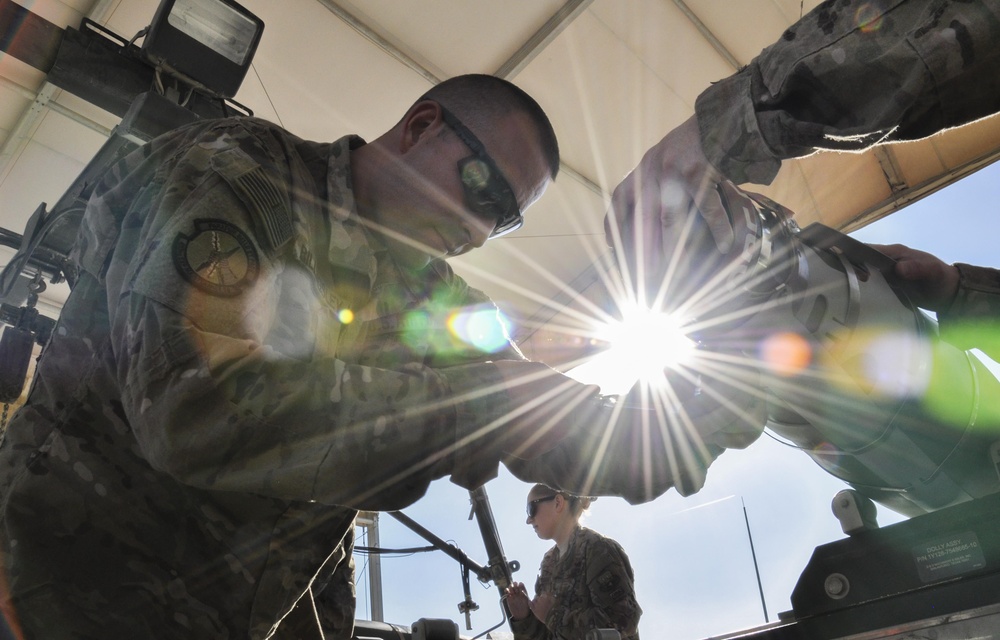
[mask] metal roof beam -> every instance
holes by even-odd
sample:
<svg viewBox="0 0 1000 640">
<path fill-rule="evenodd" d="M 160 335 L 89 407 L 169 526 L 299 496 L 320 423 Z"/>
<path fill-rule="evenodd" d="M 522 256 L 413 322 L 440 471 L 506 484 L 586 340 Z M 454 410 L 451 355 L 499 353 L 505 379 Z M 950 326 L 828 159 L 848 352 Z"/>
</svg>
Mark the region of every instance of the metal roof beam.
<svg viewBox="0 0 1000 640">
<path fill-rule="evenodd" d="M 593 2 L 593 0 L 569 0 L 534 34 L 504 63 L 493 74 L 506 79 L 512 78 L 531 62 L 535 57 Z"/>
<path fill-rule="evenodd" d="M 674 3 L 695 27 L 699 32 L 722 57 L 732 66 L 734 70 L 739 70 L 741 66 L 739 62 L 712 31 L 701 20 L 687 5 L 683 0 L 673 0 Z"/>
</svg>

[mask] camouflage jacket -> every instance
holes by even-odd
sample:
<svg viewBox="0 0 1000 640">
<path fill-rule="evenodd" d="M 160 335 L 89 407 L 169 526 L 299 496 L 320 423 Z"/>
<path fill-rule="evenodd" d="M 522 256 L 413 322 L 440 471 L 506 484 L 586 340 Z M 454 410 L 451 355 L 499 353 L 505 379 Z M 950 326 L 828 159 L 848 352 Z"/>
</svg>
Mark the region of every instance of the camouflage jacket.
<svg viewBox="0 0 1000 640">
<path fill-rule="evenodd" d="M 520 620 L 512 620 L 511 625 L 516 640 L 581 640 L 589 630 L 607 628 L 618 630 L 624 640 L 638 640 L 638 623 L 642 612 L 637 602 L 634 589 L 634 575 L 628 557 L 619 543 L 586 527 L 578 527 L 572 535 L 566 555 L 561 556 L 557 546 L 550 549 L 543 558 L 535 588 L 536 595 L 549 592 L 556 599 L 544 622 L 532 615 Z"/>
<path fill-rule="evenodd" d="M 1000 331 L 997 331 L 997 324 L 1000 317 L 1000 270 L 959 263 L 955 265 L 959 270 L 960 276 L 959 287 L 955 297 L 947 309 L 937 313 L 940 332 L 943 339 L 952 344 L 963 349 L 979 348 L 994 360 L 1000 362 Z"/>
<path fill-rule="evenodd" d="M 736 183 L 770 184 L 784 159 L 805 156 L 817 149 L 860 150 L 881 142 L 919 139 L 1000 111 L 1000 52 L 995 35 L 1000 27 L 1000 0 L 828 0 L 809 12 L 739 72 L 712 85 L 698 97 L 695 105 L 705 153 L 710 162 Z"/>
<path fill-rule="evenodd" d="M 266 122 L 248 118 L 198 123 L 154 140 L 109 170 L 90 200 L 73 257 L 82 271 L 42 358 L 27 403 L 11 421 L 0 454 L 0 540 L 13 606 L 27 637 L 265 638 L 307 588 L 321 584 L 349 559 L 355 509 L 396 510 L 419 498 L 433 479 L 446 476 L 465 486 L 476 486 L 495 472 L 498 458 L 488 439 L 469 437 L 509 409 L 499 374 L 486 359 L 522 357 L 508 340 L 498 340 L 492 354 L 457 340 L 444 326 L 451 313 L 479 313 L 497 323 L 496 307 L 438 260 L 418 275 L 400 272 L 356 214 L 350 184 L 350 149 L 364 143 L 354 136 L 326 144 L 303 141 Z"/>
</svg>

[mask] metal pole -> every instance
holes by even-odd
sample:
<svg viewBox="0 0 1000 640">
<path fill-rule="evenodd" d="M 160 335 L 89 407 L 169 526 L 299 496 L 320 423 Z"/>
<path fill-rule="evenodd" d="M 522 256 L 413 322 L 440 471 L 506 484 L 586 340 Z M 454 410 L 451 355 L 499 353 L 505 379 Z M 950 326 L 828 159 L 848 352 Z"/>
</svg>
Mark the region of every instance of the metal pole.
<svg viewBox="0 0 1000 640">
<path fill-rule="evenodd" d="M 391 511 L 386 513 L 431 543 L 438 549 L 442 551 L 473 572 L 482 581 L 492 580 L 490 569 L 482 566 L 475 562 L 459 549 L 436 535 L 400 511 Z"/>
<path fill-rule="evenodd" d="M 769 622 L 768 612 L 767 611 L 760 573 L 754 547 L 745 502 L 741 496 L 741 502 L 743 506 L 743 510 L 752 557 L 758 586 L 765 622 Z"/>
<path fill-rule="evenodd" d="M 368 570 L 369 594 L 371 601 L 371 620 L 384 623 L 383 595 L 382 586 L 381 558 L 378 553 L 368 555 Z M 369 547 L 378 548 L 380 544 L 378 512 L 362 512 L 358 518 L 357 525 L 365 528 L 367 535 L 367 543 Z"/>
</svg>

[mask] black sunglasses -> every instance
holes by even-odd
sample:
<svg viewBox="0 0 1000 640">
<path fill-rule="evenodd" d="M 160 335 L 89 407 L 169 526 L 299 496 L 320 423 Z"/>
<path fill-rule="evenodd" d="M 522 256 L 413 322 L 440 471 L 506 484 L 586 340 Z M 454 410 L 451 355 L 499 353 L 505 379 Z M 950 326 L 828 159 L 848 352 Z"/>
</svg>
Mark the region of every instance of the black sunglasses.
<svg viewBox="0 0 1000 640">
<path fill-rule="evenodd" d="M 529 518 L 533 518 L 537 515 L 538 507 L 540 503 L 554 500 L 559 495 L 557 494 L 532 500 L 527 503 L 526 511 Z"/>
<path fill-rule="evenodd" d="M 512 188 L 487 152 L 482 142 L 450 112 L 442 106 L 441 111 L 443 120 L 475 154 L 458 161 L 458 167 L 467 205 L 473 211 L 496 221 L 495 226 L 489 238 L 495 238 L 520 228 L 523 223 L 523 218 Z"/>
</svg>

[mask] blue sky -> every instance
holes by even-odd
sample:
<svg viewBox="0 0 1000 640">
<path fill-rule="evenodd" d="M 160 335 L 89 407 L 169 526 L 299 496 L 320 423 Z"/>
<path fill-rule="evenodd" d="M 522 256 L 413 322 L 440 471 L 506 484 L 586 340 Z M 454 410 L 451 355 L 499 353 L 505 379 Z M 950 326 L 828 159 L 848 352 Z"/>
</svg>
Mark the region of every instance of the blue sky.
<svg viewBox="0 0 1000 640">
<path fill-rule="evenodd" d="M 644 610 L 639 633 L 646 638 L 662 637 L 668 632 L 671 640 L 696 640 L 765 623 L 744 517 L 745 504 L 758 562 L 769 620 L 791 608 L 789 598 L 799 574 L 816 546 L 845 537 L 830 510 L 832 496 L 847 485 L 820 470 L 807 456 L 765 435 L 746 450 L 725 452 L 711 468 L 705 488 L 686 499 L 672 491 L 649 504 L 632 506 L 617 498 L 600 498 L 592 507 L 583 524 L 619 540 L 628 552 L 635 570 L 637 597 Z M 1000 219 L 995 210 L 1000 202 L 1000 165 L 996 163 L 852 235 L 865 242 L 906 244 L 935 254 L 947 261 L 1000 267 L 996 246 L 1000 233 Z M 472 614 L 473 630 L 468 632 L 456 605 L 463 599 L 459 565 L 439 551 L 408 556 L 387 556 L 382 559 L 384 603 L 387 620 L 407 625 L 422 617 L 454 619 L 469 638 L 501 622 L 497 591 L 473 580 L 472 595 L 481 608 Z M 508 559 L 520 561 L 522 568 L 514 577 L 532 587 L 541 557 L 552 543 L 538 540 L 525 521 L 524 500 L 529 487 L 501 470 L 500 477 L 486 485 Z M 445 480 L 434 483 L 426 497 L 405 512 L 444 539 L 453 542 L 481 565 L 487 561 L 476 523 L 469 520 L 470 507 L 467 493 Z M 421 547 L 427 543 L 386 515 L 380 521 L 383 548 Z M 359 570 L 358 618 L 370 618 L 366 575 Z M 903 518 L 880 505 L 878 522 L 884 526 Z"/>
</svg>

